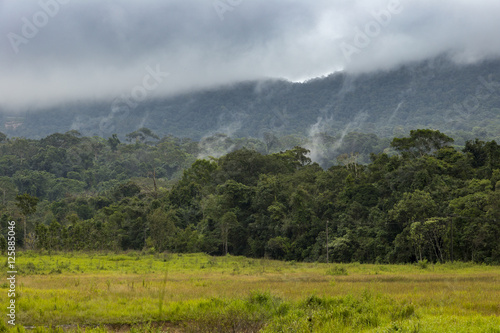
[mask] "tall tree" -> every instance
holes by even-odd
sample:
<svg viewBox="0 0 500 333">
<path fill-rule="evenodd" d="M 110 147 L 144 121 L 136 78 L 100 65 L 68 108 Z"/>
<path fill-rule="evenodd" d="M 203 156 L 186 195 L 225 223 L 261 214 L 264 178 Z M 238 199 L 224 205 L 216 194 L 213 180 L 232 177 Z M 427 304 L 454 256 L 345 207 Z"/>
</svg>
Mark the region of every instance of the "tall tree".
<svg viewBox="0 0 500 333">
<path fill-rule="evenodd" d="M 411 130 L 410 137 L 402 138 L 394 138 L 390 145 L 404 155 L 409 155 L 413 157 L 420 157 L 424 155 L 429 154 L 442 148 L 449 145 L 451 143 L 455 141 L 439 131 L 427 129 L 420 129 L 416 130 Z"/>
<path fill-rule="evenodd" d="M 120 143 L 121 143 L 117 135 L 118 134 L 114 134 L 109 138 L 108 139 L 108 144 L 109 144 L 111 149 L 113 152 L 117 151 L 118 148 L 117 148 Z"/>
<path fill-rule="evenodd" d="M 30 196 L 29 194 L 25 193 L 26 194 L 18 195 L 16 197 L 16 206 L 20 208 L 21 212 L 21 213 L 24 217 L 24 243 L 22 244 L 25 244 L 27 235 L 27 217 L 30 215 L 34 214 L 36 212 L 37 206 L 39 199 L 36 197 Z"/>
<path fill-rule="evenodd" d="M 229 233 L 231 229 L 237 226 L 238 222 L 236 214 L 233 212 L 226 212 L 222 217 L 219 222 L 219 226 L 221 234 L 221 238 L 223 247 L 223 251 L 226 256 L 228 253 L 228 245 Z"/>
</svg>

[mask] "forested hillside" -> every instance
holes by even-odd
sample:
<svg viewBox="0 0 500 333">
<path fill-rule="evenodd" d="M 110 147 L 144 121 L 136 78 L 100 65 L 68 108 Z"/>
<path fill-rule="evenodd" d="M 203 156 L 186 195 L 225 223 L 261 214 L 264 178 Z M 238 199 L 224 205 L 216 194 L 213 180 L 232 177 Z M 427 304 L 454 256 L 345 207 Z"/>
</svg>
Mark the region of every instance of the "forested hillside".
<svg viewBox="0 0 500 333">
<path fill-rule="evenodd" d="M 74 132 L 52 135 L 40 140 L 16 139 L 0 135 L 0 202 L 2 235 L 6 231 L 8 219 L 18 220 L 18 245 L 39 250 L 135 250 L 183 252 L 204 252 L 215 255 L 230 254 L 304 261 L 325 261 L 328 247 L 330 261 L 343 262 L 382 262 L 386 263 L 459 260 L 491 263 L 500 262 L 500 146 L 494 141 L 469 140 L 462 148 L 453 147 L 453 139 L 437 131 L 416 129 L 408 136 L 393 139 L 383 153 L 372 154 L 369 163 L 363 165 L 355 153 L 340 155 L 337 164 L 325 169 L 311 161 L 309 150 L 297 146 L 284 152 L 272 147 L 273 141 L 246 139 L 231 142 L 230 152 L 218 158 L 202 156 L 203 143 L 171 137 L 160 138 L 147 128 L 128 134 L 129 144 L 122 143 L 116 135 L 108 139 L 83 137 Z M 5 238 L 0 239 L 5 249 Z"/>
<path fill-rule="evenodd" d="M 471 65 L 456 65 L 443 56 L 433 60 L 406 65 L 391 71 L 356 75 L 341 72 L 302 83 L 294 83 L 283 80 L 264 80 L 256 82 L 246 82 L 160 99 L 148 99 L 139 103 L 126 102 L 120 99 L 105 101 L 81 101 L 44 109 L 0 110 L 0 131 L 14 137 L 41 138 L 56 132 L 79 131 L 82 135 L 108 137 L 115 133 L 124 141 L 126 134 L 146 126 L 162 136 L 167 135 L 191 138 L 195 140 L 218 133 L 226 134 L 233 137 L 246 137 L 263 138 L 267 132 L 279 137 L 289 135 L 302 135 L 323 143 L 317 136 L 320 132 L 335 137 L 347 132 L 373 133 L 380 137 L 390 138 L 403 135 L 414 128 L 433 128 L 452 136 L 460 143 L 477 137 L 484 140 L 499 140 L 500 118 L 500 60 L 493 60 Z"/>
</svg>

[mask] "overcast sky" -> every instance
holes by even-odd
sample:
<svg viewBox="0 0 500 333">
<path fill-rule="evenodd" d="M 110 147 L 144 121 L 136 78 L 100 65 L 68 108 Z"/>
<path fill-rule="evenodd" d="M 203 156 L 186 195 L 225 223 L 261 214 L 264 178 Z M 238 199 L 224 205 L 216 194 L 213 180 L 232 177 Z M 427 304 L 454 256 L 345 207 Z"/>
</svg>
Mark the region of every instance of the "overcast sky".
<svg viewBox="0 0 500 333">
<path fill-rule="evenodd" d="M 145 91 L 148 96 L 168 94 L 243 80 L 273 77 L 297 81 L 320 76 L 339 70 L 361 72 L 392 68 L 407 62 L 421 60 L 447 53 L 457 62 L 471 62 L 500 55 L 500 1 L 496 0 L 250 0 L 118 0 L 0 0 L 0 105 L 12 111 L 30 106 L 89 99 L 113 99 L 123 94 L 141 98 Z M 154 79 L 149 72 L 159 72 Z"/>
</svg>

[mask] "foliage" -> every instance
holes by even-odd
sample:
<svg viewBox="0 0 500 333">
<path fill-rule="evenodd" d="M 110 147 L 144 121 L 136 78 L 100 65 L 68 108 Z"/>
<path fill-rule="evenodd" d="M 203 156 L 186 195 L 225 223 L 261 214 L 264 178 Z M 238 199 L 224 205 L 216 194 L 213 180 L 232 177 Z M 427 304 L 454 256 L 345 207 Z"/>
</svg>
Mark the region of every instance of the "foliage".
<svg viewBox="0 0 500 333">
<path fill-rule="evenodd" d="M 19 162 L 14 169 L 2 168 L 1 186 L 5 193 L 2 230 L 5 235 L 8 220 L 29 216 L 25 234 L 28 245 L 40 250 L 139 250 L 186 253 L 202 251 L 214 255 L 230 254 L 298 261 L 326 261 L 326 248 L 333 262 L 401 263 L 427 260 L 431 263 L 455 260 L 500 263 L 500 215 L 499 211 L 500 147 L 496 142 L 469 141 L 462 150 L 448 146 L 452 139 L 435 130 L 413 130 L 409 137 L 395 138 L 392 145 L 402 153 L 393 152 L 372 154 L 370 164 L 361 164 L 354 153 L 338 159 L 341 163 L 325 170 L 311 160 L 312 151 L 298 146 L 282 151 L 267 154 L 247 148 L 237 149 L 217 158 L 194 159 L 200 152 L 193 141 L 166 137 L 158 140 L 152 131 L 142 128 L 139 132 L 157 141 L 151 142 L 138 139 L 132 144 L 117 143 L 115 152 L 103 139 L 82 137 L 73 132 L 52 135 L 41 140 L 9 139 L 0 144 L 1 158 Z M 21 197 L 37 200 L 36 210 L 26 211 L 21 204 Z M 281 144 L 268 136 L 267 151 Z"/>
</svg>

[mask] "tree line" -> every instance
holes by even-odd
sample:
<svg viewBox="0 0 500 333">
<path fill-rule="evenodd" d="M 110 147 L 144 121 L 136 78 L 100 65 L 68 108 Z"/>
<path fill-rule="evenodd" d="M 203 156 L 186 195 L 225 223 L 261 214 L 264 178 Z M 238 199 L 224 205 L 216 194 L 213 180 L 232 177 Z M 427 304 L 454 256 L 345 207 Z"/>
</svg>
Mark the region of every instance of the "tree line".
<svg viewBox="0 0 500 333">
<path fill-rule="evenodd" d="M 144 250 L 154 252 L 204 252 L 216 255 L 230 254 L 298 261 L 326 261 L 347 262 L 396 263 L 422 261 L 443 262 L 453 260 L 500 263 L 500 146 L 494 141 L 468 140 L 464 147 L 454 147 L 452 138 L 434 130 L 415 130 L 407 137 L 393 139 L 388 150 L 371 155 L 369 163 L 362 163 L 355 152 L 338 157 L 336 164 L 326 169 L 311 161 L 308 149 L 298 147 L 273 153 L 242 147 L 216 158 L 195 159 L 195 144 L 188 154 L 191 141 L 171 138 L 156 139 L 145 130 L 130 136 L 130 144 L 124 145 L 115 137 L 108 140 L 77 137 L 76 133 L 62 134 L 37 141 L 35 148 L 17 150 L 13 141 L 0 143 L 0 192 L 3 196 L 1 222 L 3 235 L 8 220 L 15 219 L 27 226 L 26 233 L 20 229 L 19 245 L 28 248 L 51 251 L 100 250 Z M 175 181 L 164 181 L 169 172 L 179 174 Z M 127 163 L 134 163 L 137 167 L 127 169 Z M 147 145 L 148 136 L 157 142 Z"/>
</svg>

